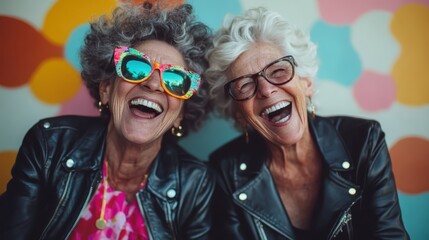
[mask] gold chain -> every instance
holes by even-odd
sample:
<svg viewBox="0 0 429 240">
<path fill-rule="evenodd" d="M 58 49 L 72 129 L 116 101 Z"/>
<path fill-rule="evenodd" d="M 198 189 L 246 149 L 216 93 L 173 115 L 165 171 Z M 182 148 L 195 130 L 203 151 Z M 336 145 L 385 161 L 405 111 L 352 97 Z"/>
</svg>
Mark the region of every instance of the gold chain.
<svg viewBox="0 0 429 240">
<path fill-rule="evenodd" d="M 105 162 L 105 170 L 106 172 L 105 177 L 103 181 L 104 186 L 103 193 L 102 203 L 100 217 L 96 220 L 95 224 L 96 226 L 99 230 L 103 230 L 107 225 L 107 222 L 105 218 L 104 217 L 106 205 L 107 190 L 108 180 L 108 163 L 106 159 Z M 147 179 L 148 174 L 145 174 L 144 177 L 143 181 L 141 182 L 140 187 L 143 187 Z"/>
</svg>

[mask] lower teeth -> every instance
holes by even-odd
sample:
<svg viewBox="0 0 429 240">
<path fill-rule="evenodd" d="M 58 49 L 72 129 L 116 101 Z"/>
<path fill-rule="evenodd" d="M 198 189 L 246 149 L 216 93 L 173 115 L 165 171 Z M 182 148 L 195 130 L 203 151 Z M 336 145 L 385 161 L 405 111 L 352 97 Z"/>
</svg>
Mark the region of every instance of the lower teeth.
<svg viewBox="0 0 429 240">
<path fill-rule="evenodd" d="M 281 123 L 285 122 L 289 119 L 290 115 L 286 116 L 285 117 L 280 119 L 281 120 L 279 120 L 274 123 Z"/>
</svg>

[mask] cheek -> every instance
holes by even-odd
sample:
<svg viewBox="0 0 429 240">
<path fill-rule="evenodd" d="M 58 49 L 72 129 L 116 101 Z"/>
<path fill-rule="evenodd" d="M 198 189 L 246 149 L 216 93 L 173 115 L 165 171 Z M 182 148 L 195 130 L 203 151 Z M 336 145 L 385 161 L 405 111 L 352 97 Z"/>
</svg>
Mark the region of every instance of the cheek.
<svg viewBox="0 0 429 240">
<path fill-rule="evenodd" d="M 120 119 L 119 118 L 124 110 L 125 106 L 126 108 L 128 104 L 126 98 L 127 95 L 135 85 L 121 81 L 121 82 L 115 84 L 115 85 L 111 93 L 110 99 L 110 103 L 109 103 L 112 113 L 116 119 Z"/>
<path fill-rule="evenodd" d="M 184 100 L 179 99 L 169 96 L 168 95 L 168 100 L 170 108 L 172 109 L 179 110 L 181 109 L 184 102 Z"/>
<path fill-rule="evenodd" d="M 292 91 L 293 91 L 294 98 L 296 109 L 301 120 L 305 121 L 307 110 L 307 106 L 305 90 L 302 86 L 298 85 L 294 87 Z"/>
<path fill-rule="evenodd" d="M 177 118 L 183 110 L 184 102 L 184 100 L 182 100 L 169 96 L 168 103 L 168 108 L 169 114 L 173 115 L 175 119 L 176 118 Z"/>
<path fill-rule="evenodd" d="M 113 95 L 111 99 L 110 109 L 114 122 L 119 122 L 120 119 L 123 114 L 125 103 L 124 105 L 124 100 L 120 98 L 121 97 L 117 95 Z"/>
</svg>

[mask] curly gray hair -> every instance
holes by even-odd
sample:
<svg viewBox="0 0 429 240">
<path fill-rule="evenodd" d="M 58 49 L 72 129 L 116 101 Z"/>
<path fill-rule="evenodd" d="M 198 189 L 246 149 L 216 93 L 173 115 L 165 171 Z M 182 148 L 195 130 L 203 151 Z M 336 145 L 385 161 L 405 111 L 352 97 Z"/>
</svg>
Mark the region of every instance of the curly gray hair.
<svg viewBox="0 0 429 240">
<path fill-rule="evenodd" d="M 104 81 L 115 81 L 117 76 L 112 58 L 114 49 L 119 46 L 126 46 L 133 47 L 146 40 L 161 40 L 175 47 L 183 56 L 186 64 L 188 68 L 202 75 L 209 65 L 204 57 L 204 55 L 211 44 L 212 33 L 208 26 L 202 23 L 195 21 L 195 17 L 192 12 L 192 6 L 188 4 L 184 4 L 172 9 L 159 10 L 155 8 L 151 9 L 147 9 L 142 6 L 121 5 L 114 10 L 110 19 L 107 15 L 102 16 L 90 24 L 90 30 L 86 36 L 81 52 L 81 63 L 82 69 L 81 76 L 85 83 L 91 96 L 95 101 L 95 106 L 100 101 L 99 90 L 100 83 Z M 203 79 L 199 89 L 191 98 L 185 101 L 184 106 L 184 118 L 181 124 L 186 129 L 196 130 L 200 126 L 206 115 L 206 106 L 208 102 L 207 85 Z"/>
<path fill-rule="evenodd" d="M 236 60 L 239 55 L 251 48 L 257 42 L 271 43 L 281 48 L 285 55 L 292 55 L 297 63 L 296 73 L 298 76 L 314 78 L 318 70 L 317 47 L 304 32 L 291 25 L 287 22 L 277 13 L 259 7 L 247 10 L 243 16 L 237 16 L 230 18 L 225 18 L 223 26 L 215 34 L 213 47 L 209 49 L 206 56 L 209 62 L 209 67 L 206 72 L 206 79 L 210 86 L 210 98 L 216 112 L 226 118 L 234 118 L 235 112 L 233 101 L 229 96 L 225 96 L 224 89 L 224 84 L 230 80 L 227 75 L 229 66 Z M 237 129 L 241 128 L 236 123 Z"/>
</svg>

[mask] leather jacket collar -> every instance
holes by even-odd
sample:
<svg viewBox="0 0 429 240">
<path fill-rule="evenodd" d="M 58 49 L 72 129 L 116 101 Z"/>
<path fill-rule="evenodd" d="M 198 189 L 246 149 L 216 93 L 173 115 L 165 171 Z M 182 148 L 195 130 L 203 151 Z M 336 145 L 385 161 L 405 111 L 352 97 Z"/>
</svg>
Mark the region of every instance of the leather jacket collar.
<svg viewBox="0 0 429 240">
<path fill-rule="evenodd" d="M 105 138 L 106 133 L 107 133 L 105 124 L 100 126 L 88 129 L 83 138 L 79 139 L 70 150 L 70 152 L 65 154 L 61 161 L 61 165 L 68 171 L 72 172 L 89 171 L 95 172 L 101 170 L 102 161 L 104 160 Z M 148 184 L 147 188 L 154 194 L 165 201 L 166 192 L 170 189 L 178 189 L 177 183 L 179 178 L 178 158 L 178 154 L 170 140 L 164 140 L 161 148 L 166 150 L 160 152 L 152 164 L 148 178 Z M 79 158 L 79 161 L 75 161 L 71 164 L 70 160 Z M 162 163 L 158 160 L 162 158 Z M 95 152 L 94 148 L 98 148 Z"/>
<path fill-rule="evenodd" d="M 87 128 L 86 132 L 85 132 L 83 137 L 79 139 L 69 148 L 65 148 L 65 150 L 70 152 L 65 152 L 61 160 L 61 165 L 68 171 L 77 171 L 75 172 L 84 171 L 100 171 L 103 159 L 104 159 L 105 139 L 107 132 L 107 122 L 103 121 L 105 119 L 99 119 L 104 123 L 98 124 L 94 124 L 92 128 Z M 79 161 L 74 161 L 72 159 L 79 159 Z M 71 165 L 71 160 L 74 162 Z M 50 124 L 57 124 L 54 122 Z"/>
</svg>

